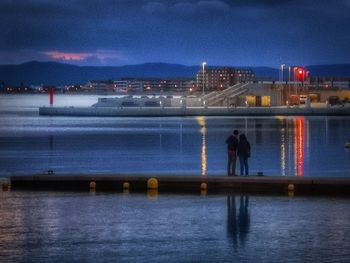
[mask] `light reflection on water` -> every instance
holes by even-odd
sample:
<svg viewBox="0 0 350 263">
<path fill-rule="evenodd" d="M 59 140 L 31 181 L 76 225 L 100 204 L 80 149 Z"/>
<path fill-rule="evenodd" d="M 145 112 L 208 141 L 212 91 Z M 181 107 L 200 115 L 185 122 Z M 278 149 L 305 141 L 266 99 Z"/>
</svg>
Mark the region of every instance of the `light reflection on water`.
<svg viewBox="0 0 350 263">
<path fill-rule="evenodd" d="M 339 198 L 320 198 L 252 196 L 230 196 L 170 195 L 161 194 L 156 198 L 149 198 L 146 194 L 108 194 L 33 192 L 0 192 L 0 262 L 132 262 L 228 262 L 232 261 L 245 262 L 348 262 L 350 247 L 350 200 Z"/>
<path fill-rule="evenodd" d="M 196 117 L 197 121 L 200 127 L 200 131 L 202 136 L 202 143 L 201 156 L 201 160 L 202 176 L 205 176 L 207 172 L 207 162 L 206 143 L 206 125 L 205 127 L 206 121 L 205 123 L 206 119 L 203 117 Z"/>
<path fill-rule="evenodd" d="M 7 176 L 13 174 L 42 173 L 52 169 L 57 173 L 95 173 L 179 175 L 225 175 L 227 157 L 225 140 L 235 128 L 246 134 L 252 146 L 252 156 L 249 160 L 251 174 L 255 175 L 259 172 L 269 175 L 339 177 L 350 176 L 350 153 L 344 149 L 345 142 L 350 139 L 350 117 L 248 117 L 204 117 L 172 118 L 149 118 L 43 117 L 33 110 L 23 113 L 20 106 L 18 111 L 6 112 L 9 102 L 5 106 L 0 103 L 0 157 L 1 163 L 0 176 Z M 33 101 L 27 105 L 36 105 Z"/>
</svg>

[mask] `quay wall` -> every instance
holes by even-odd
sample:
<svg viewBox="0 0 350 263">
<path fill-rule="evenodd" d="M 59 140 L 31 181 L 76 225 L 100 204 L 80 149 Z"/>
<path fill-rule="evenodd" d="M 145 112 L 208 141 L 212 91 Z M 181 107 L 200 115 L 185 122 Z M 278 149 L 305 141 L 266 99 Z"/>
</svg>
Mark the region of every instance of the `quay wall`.
<svg viewBox="0 0 350 263">
<path fill-rule="evenodd" d="M 199 193 L 204 190 L 210 193 L 229 193 L 233 192 L 240 193 L 265 194 L 286 194 L 309 195 L 339 195 L 350 196 L 350 178 L 317 178 L 295 177 L 269 176 L 230 177 L 216 176 L 159 176 L 154 178 L 157 180 L 157 190 L 160 192 Z M 64 175 L 35 175 L 29 176 L 12 176 L 10 179 L 11 189 L 16 190 L 27 190 L 36 191 L 41 190 L 45 191 L 49 190 L 56 191 L 87 191 L 91 190 L 91 183 L 93 183 L 95 191 L 122 192 L 125 188 L 124 183 L 128 183 L 128 191 L 133 192 L 148 191 L 148 183 L 149 177 L 145 176 L 101 175 L 96 176 L 90 175 Z"/>
<path fill-rule="evenodd" d="M 350 116 L 350 106 L 348 105 L 343 107 L 324 107 L 320 108 L 306 107 L 239 107 L 235 108 L 225 107 L 163 107 L 125 107 L 123 108 L 109 107 L 43 107 L 39 108 L 39 115 L 58 116 L 104 116 L 149 117 L 187 116 L 274 116 L 278 115 L 285 116 L 346 116 Z"/>
</svg>

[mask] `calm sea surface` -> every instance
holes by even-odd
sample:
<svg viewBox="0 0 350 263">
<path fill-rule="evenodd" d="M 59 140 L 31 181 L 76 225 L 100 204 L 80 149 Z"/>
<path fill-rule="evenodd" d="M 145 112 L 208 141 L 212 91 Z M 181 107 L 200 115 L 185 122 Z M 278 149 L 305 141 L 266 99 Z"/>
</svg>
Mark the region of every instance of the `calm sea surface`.
<svg viewBox="0 0 350 263">
<path fill-rule="evenodd" d="M 246 134 L 252 146 L 252 156 L 249 161 L 251 176 L 260 171 L 267 175 L 334 177 L 343 177 L 350 176 L 350 152 L 344 148 L 344 143 L 350 139 L 350 117 L 185 117 L 158 118 L 78 117 L 46 117 L 38 115 L 38 106 L 48 106 L 48 95 L 27 95 L 23 96 L 0 95 L 0 176 L 20 174 L 45 173 L 52 169 L 56 174 L 73 173 L 95 173 L 177 175 L 226 175 L 226 149 L 225 140 L 235 128 Z M 58 95 L 55 99 L 56 106 L 89 106 L 97 101 L 98 96 L 76 96 Z"/>
<path fill-rule="evenodd" d="M 77 193 L 35 192 L 0 192 L 0 262 L 181 262 L 340 262 L 350 262 L 350 200 L 339 198 L 244 196 L 159 195 L 158 197 L 149 197 L 145 194 L 99 194 Z"/>
<path fill-rule="evenodd" d="M 350 262 L 350 198 L 310 197 L 217 195 L 175 195 L 161 194 L 157 196 L 138 193 L 89 193 L 10 191 L 4 192 L 0 190 L 0 262 L 220 262 Z M 350 153 L 344 149 L 344 142 L 350 138 L 350 119 L 342 117 L 240 118 L 88 118 L 38 117 L 37 107 L 48 104 L 48 96 L 0 96 L 0 178 L 15 174 L 41 173 L 51 169 L 58 173 L 91 173 L 168 174 L 225 175 L 226 153 L 225 138 L 236 128 L 247 134 L 253 149 L 250 161 L 251 174 L 261 171 L 270 175 L 322 176 L 327 177 L 350 176 Z M 88 106 L 96 102 L 97 96 L 57 96 L 56 103 L 62 106 Z"/>
</svg>

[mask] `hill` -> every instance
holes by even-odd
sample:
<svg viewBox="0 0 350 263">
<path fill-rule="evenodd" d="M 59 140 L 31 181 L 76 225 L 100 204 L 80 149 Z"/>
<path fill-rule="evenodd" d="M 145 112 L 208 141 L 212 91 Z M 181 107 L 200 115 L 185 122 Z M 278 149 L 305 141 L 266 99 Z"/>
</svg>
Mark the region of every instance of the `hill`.
<svg viewBox="0 0 350 263">
<path fill-rule="evenodd" d="M 150 63 L 135 65 L 130 65 L 115 67 L 81 66 L 51 62 L 41 62 L 34 61 L 16 65 L 0 65 L 0 83 L 15 85 L 25 84 L 28 85 L 54 85 L 77 84 L 84 84 L 91 80 L 104 80 L 126 78 L 164 78 L 168 79 L 181 78 L 194 78 L 195 74 L 200 70 L 200 66 L 186 66 L 177 64 L 157 63 Z M 342 65 L 315 65 L 307 67 L 310 71 L 312 76 L 341 77 L 350 77 L 350 64 Z M 277 80 L 279 74 L 278 69 L 266 67 L 251 67 L 258 77 L 263 77 Z"/>
</svg>

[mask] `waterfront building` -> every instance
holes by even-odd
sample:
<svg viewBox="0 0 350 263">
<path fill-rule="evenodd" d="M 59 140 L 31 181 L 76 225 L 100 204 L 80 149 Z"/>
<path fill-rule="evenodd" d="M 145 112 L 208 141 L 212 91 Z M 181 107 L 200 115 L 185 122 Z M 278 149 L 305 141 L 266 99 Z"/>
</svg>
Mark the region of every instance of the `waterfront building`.
<svg viewBox="0 0 350 263">
<path fill-rule="evenodd" d="M 146 78 L 142 79 L 130 78 L 123 78 L 120 80 L 112 80 L 90 81 L 85 85 L 85 90 L 90 92 L 97 93 L 130 93 L 134 94 L 143 93 L 160 93 L 164 92 L 171 93 L 183 93 L 185 94 L 194 92 L 196 88 L 196 81 L 193 79 L 160 79 Z"/>
<path fill-rule="evenodd" d="M 23 85 L 19 86 L 15 86 L 5 85 L 4 86 L 1 90 L 2 92 L 7 94 L 12 93 L 33 93 L 34 91 L 34 89 L 29 86 Z"/>
<path fill-rule="evenodd" d="M 86 89 L 91 92 L 98 93 L 115 92 L 115 86 L 112 80 L 90 80 L 86 85 Z"/>
<path fill-rule="evenodd" d="M 128 87 L 128 92 L 135 93 L 139 91 L 147 93 L 160 93 L 164 92 L 171 93 L 185 93 L 194 91 L 196 87 L 196 83 L 194 79 L 123 79 L 121 82 L 127 83 Z"/>
<path fill-rule="evenodd" d="M 196 83 L 197 89 L 201 89 L 201 88 L 205 91 L 223 90 L 238 83 L 242 83 L 246 82 L 253 81 L 255 76 L 254 72 L 248 68 L 241 68 L 225 67 L 204 69 L 204 66 L 202 70 L 201 68 L 196 75 Z"/>
</svg>

